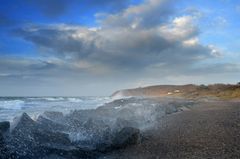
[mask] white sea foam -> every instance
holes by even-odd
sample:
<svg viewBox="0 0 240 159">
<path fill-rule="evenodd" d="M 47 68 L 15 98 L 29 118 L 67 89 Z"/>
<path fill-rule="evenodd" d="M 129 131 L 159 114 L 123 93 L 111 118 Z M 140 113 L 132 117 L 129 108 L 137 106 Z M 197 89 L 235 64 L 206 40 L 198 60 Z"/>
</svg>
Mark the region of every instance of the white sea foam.
<svg viewBox="0 0 240 159">
<path fill-rule="evenodd" d="M 41 114 L 46 111 L 55 111 L 62 112 L 65 114 L 70 112 L 70 111 L 82 109 L 95 109 L 100 106 L 111 101 L 111 98 L 107 97 L 36 97 L 16 98 L 15 98 L 4 97 L 0 98 L 0 121 L 9 120 L 7 121 L 12 121 L 14 117 L 18 116 L 25 112 L 33 118 L 35 119 Z"/>
<path fill-rule="evenodd" d="M 83 100 L 79 98 L 69 98 L 67 99 L 71 102 L 77 102 L 75 103 L 83 102 Z"/>
<path fill-rule="evenodd" d="M 60 101 L 65 99 L 62 97 L 45 97 L 47 98 L 42 98 L 48 101 Z"/>
<path fill-rule="evenodd" d="M 0 101 L 0 109 L 4 109 L 15 110 L 21 110 L 24 105 L 25 102 L 21 100 L 6 100 L 4 101 Z"/>
</svg>

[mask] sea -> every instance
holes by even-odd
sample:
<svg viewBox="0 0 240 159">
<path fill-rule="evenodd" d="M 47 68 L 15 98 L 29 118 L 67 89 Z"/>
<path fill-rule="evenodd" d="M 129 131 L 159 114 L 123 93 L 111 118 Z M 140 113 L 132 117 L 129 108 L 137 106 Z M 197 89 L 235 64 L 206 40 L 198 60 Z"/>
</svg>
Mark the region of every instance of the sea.
<svg viewBox="0 0 240 159">
<path fill-rule="evenodd" d="M 111 97 L 94 97 L 90 96 L 92 97 L 0 97 L 0 121 L 10 121 L 10 122 L 14 120 L 14 118 L 19 116 L 24 112 L 28 114 L 33 119 L 37 119 L 39 115 L 40 115 L 46 111 L 54 111 L 61 112 L 65 114 L 66 114 L 72 111 L 82 109 L 95 109 L 100 106 L 110 102 L 112 101 Z"/>
</svg>

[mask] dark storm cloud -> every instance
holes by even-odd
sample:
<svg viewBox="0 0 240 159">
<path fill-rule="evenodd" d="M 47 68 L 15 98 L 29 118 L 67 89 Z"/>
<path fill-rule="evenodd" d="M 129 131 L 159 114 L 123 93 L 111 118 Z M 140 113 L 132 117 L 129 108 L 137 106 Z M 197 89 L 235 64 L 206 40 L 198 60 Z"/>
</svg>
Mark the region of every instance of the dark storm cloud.
<svg viewBox="0 0 240 159">
<path fill-rule="evenodd" d="M 77 39 L 73 36 L 78 30 L 70 28 L 65 30 L 63 27 L 56 28 L 52 27 L 37 27 L 33 28 L 33 30 L 29 32 L 29 30 L 23 28 L 17 29 L 13 32 L 15 35 L 23 37 L 26 41 L 30 41 L 39 46 L 51 49 L 59 54 L 66 55 L 64 56 L 82 57 L 86 56 L 90 53 L 93 48 L 92 42 Z M 86 29 L 82 29 L 83 33 Z"/>
</svg>

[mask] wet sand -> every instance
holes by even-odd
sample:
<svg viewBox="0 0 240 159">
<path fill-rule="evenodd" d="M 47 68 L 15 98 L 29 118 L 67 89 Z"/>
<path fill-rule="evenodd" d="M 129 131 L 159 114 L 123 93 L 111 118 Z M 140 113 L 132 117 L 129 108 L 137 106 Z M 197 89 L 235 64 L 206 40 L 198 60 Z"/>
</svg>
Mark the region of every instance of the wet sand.
<svg viewBox="0 0 240 159">
<path fill-rule="evenodd" d="M 155 126 L 153 130 L 146 131 L 143 135 L 144 137 L 142 143 L 125 149 L 112 152 L 101 158 L 121 159 L 119 158 L 136 159 L 171 159 L 175 158 L 180 159 L 192 158 L 199 159 L 212 158 L 221 159 L 240 158 L 240 102 L 234 101 L 229 102 L 223 101 L 217 101 L 213 102 L 201 102 L 191 109 L 181 112 L 168 115 L 158 121 L 160 122 Z"/>
</svg>

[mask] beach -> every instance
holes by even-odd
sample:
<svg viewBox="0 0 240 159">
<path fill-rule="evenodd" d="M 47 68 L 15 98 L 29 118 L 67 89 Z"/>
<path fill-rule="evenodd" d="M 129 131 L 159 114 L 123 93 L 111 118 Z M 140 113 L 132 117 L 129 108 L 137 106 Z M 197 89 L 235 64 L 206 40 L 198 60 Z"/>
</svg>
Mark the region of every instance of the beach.
<svg viewBox="0 0 240 159">
<path fill-rule="evenodd" d="M 203 98 L 191 100 L 182 98 L 157 97 L 153 98 L 149 98 L 131 97 L 132 98 L 119 99 L 102 105 L 94 109 L 78 110 L 74 110 L 67 114 L 51 111 L 46 111 L 36 119 L 32 119 L 27 113 L 24 113 L 13 121 L 10 127 L 8 122 L 3 122 L 1 128 L 1 159 L 10 158 L 46 158 L 50 159 L 59 158 L 67 159 L 71 158 L 75 159 L 80 158 L 101 159 L 105 158 L 110 159 L 129 159 L 138 159 L 183 158 L 197 158 L 201 159 L 208 158 L 240 158 L 239 136 L 240 124 L 240 100 L 224 100 L 209 98 Z"/>
<path fill-rule="evenodd" d="M 119 151 L 109 154 L 107 158 L 122 158 L 157 159 L 166 158 L 170 159 L 174 158 L 178 159 L 193 158 L 199 159 L 210 158 L 223 159 L 236 158 L 234 159 L 240 158 L 240 123 L 240 105 L 239 101 L 217 101 L 213 102 L 201 102 L 196 106 L 184 111 L 166 116 L 160 120 L 158 125 L 153 129 L 145 132 L 146 138 L 141 144 L 133 146 L 127 149 Z"/>
</svg>

